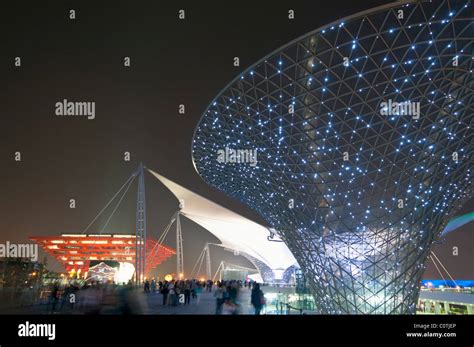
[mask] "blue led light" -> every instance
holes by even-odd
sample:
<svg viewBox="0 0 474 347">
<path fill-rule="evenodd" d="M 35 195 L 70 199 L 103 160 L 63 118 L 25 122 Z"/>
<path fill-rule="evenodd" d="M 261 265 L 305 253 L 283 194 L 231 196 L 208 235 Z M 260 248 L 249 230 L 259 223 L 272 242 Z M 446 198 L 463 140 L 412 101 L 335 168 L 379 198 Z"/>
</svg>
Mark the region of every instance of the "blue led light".
<svg viewBox="0 0 474 347">
<path fill-rule="evenodd" d="M 236 80 L 217 97 L 219 106 L 205 112 L 193 139 L 193 158 L 197 171 L 206 181 L 259 211 L 269 224 L 280 230 L 295 251 L 298 262 L 305 265 L 318 309 L 323 313 L 397 313 L 414 313 L 419 283 L 412 279 L 420 277 L 425 260 L 440 224 L 467 195 L 467 187 L 472 186 L 472 170 L 467 171 L 466 158 L 472 157 L 473 149 L 469 139 L 469 94 L 464 83 L 472 77 L 471 66 L 466 69 L 452 66 L 453 56 L 469 49 L 471 36 L 458 28 L 471 24 L 473 17 L 450 0 L 436 0 L 447 6 L 434 6 L 429 2 L 394 5 L 388 9 L 378 9 L 377 16 L 363 15 L 354 17 L 342 31 L 331 33 L 308 45 L 318 35 L 313 33 L 284 47 L 268 58 L 255 64 L 255 78 L 246 78 L 245 83 Z M 245 165 L 217 165 L 212 155 L 220 148 L 240 146 L 258 147 L 260 161 L 255 168 Z M 417 122 L 411 115 L 392 106 L 381 107 L 388 100 L 399 103 L 420 102 L 422 118 Z M 298 73 L 277 76 L 270 84 L 271 74 L 278 70 L 283 56 Z M 344 69 L 337 57 L 351 52 L 350 46 L 356 49 L 348 61 L 354 64 Z M 299 199 L 292 212 L 286 209 L 289 197 Z M 405 10 L 405 20 L 394 20 L 395 9 Z M 299 106 L 299 112 L 289 113 L 287 99 Z M 441 25 L 442 16 L 451 18 L 453 27 Z M 455 87 L 444 82 L 447 77 L 459 80 Z M 456 162 L 450 155 L 456 150 L 461 156 Z M 341 159 L 344 151 L 350 152 L 349 161 Z M 404 211 L 396 207 L 399 200 L 405 203 Z M 414 270 L 406 276 L 408 262 Z M 469 60 L 464 60 L 461 67 L 469 66 Z M 304 248 L 296 240 L 305 240 Z M 399 33 L 404 40 L 395 40 Z M 327 90 L 331 78 L 331 93 Z M 333 24 L 341 29 L 343 23 Z"/>
</svg>

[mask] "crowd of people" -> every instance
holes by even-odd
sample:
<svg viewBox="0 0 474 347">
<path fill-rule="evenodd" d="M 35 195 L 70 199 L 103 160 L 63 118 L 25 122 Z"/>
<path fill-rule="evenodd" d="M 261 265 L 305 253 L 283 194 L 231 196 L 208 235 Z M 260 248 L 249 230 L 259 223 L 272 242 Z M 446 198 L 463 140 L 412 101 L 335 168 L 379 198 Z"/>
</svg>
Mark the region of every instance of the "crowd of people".
<svg viewBox="0 0 474 347">
<path fill-rule="evenodd" d="M 179 304 L 187 305 L 191 303 L 191 298 L 196 300 L 196 304 L 199 304 L 201 292 L 204 290 L 211 292 L 212 290 L 213 282 L 209 280 L 205 281 L 191 280 L 184 280 L 160 281 L 157 283 L 153 278 L 151 282 L 147 280 L 144 283 L 144 289 L 145 293 L 155 293 L 157 290 L 162 296 L 163 305 L 177 306 Z"/>
<path fill-rule="evenodd" d="M 263 306 L 265 305 L 265 299 L 258 283 L 252 282 L 246 282 L 243 284 L 242 281 L 225 281 L 221 282 L 217 282 L 215 291 L 214 292 L 214 296 L 216 300 L 216 315 L 227 315 L 240 314 L 243 310 L 243 306 L 239 295 L 243 285 L 251 290 L 251 298 L 250 302 L 253 306 L 255 310 L 255 314 L 259 315 Z"/>
<path fill-rule="evenodd" d="M 240 296 L 240 291 L 245 287 L 251 291 L 251 298 L 250 302 L 254 309 L 256 315 L 259 315 L 265 303 L 265 298 L 259 284 L 255 282 L 243 282 L 239 280 L 218 281 L 214 284 L 211 280 L 202 281 L 194 280 L 175 280 L 156 283 L 154 280 L 150 281 L 146 280 L 143 285 L 145 293 L 153 293 L 158 291 L 162 296 L 162 305 L 177 306 L 181 304 L 185 305 L 189 305 L 192 299 L 197 304 L 199 304 L 202 291 L 212 292 L 215 299 L 215 315 L 228 315 L 239 314 L 243 312 L 243 307 Z"/>
<path fill-rule="evenodd" d="M 205 292 L 209 294 L 205 302 L 214 299 L 216 309 L 212 311 L 217 315 L 249 314 L 249 303 L 257 316 L 265 305 L 265 298 L 259 284 L 255 282 L 245 282 L 237 280 L 220 281 L 214 282 L 210 280 L 183 280 L 157 281 L 153 279 L 142 282 L 143 292 L 137 291 L 131 281 L 123 285 L 119 285 L 112 282 L 107 283 L 93 282 L 83 284 L 71 283 L 62 286 L 55 282 L 51 287 L 47 299 L 47 311 L 54 313 L 59 313 L 120 314 L 146 313 L 150 311 L 150 303 L 156 302 L 154 298 L 146 295 L 155 294 L 160 305 L 172 307 L 200 304 L 202 293 Z M 245 289 L 247 295 L 241 295 Z"/>
<path fill-rule="evenodd" d="M 53 283 L 48 290 L 49 293 L 44 304 L 48 313 L 91 314 L 141 314 L 146 312 L 147 308 L 147 304 L 141 295 L 137 295 L 131 280 L 128 284 L 120 285 L 110 282 L 105 283 L 99 282 L 91 282 L 79 284 L 77 282 L 64 285 L 57 283 Z"/>
</svg>

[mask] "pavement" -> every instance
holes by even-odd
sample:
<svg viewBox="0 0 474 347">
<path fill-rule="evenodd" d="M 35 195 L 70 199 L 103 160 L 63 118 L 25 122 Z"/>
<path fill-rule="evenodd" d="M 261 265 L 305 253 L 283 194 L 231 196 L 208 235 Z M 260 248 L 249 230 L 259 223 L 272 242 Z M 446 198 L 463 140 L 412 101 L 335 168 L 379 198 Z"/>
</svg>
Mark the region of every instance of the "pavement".
<svg viewBox="0 0 474 347">
<path fill-rule="evenodd" d="M 200 294 L 199 304 L 196 299 L 191 298 L 190 304 L 180 304 L 176 306 L 162 305 L 163 301 L 162 295 L 157 292 L 145 294 L 142 289 L 134 289 L 130 296 L 133 314 L 157 315 L 215 315 L 216 305 L 216 301 L 214 297 L 214 291 L 210 292 L 204 291 Z M 56 306 L 56 310 L 52 312 L 51 305 L 48 305 L 46 300 L 27 305 L 13 305 L 9 307 L 1 307 L 0 314 L 51 314 L 55 315 L 82 314 L 121 314 L 115 299 L 109 300 L 105 297 L 102 302 L 92 300 L 84 294 L 89 292 L 83 292 L 78 294 L 76 306 L 72 309 L 68 304 L 62 305 L 60 300 Z M 253 314 L 254 310 L 250 302 L 250 290 L 243 288 L 239 291 L 238 302 L 238 314 Z M 88 303 L 86 308 L 80 305 L 85 301 Z"/>
<path fill-rule="evenodd" d="M 172 315 L 215 315 L 216 301 L 213 295 L 215 291 L 211 292 L 203 291 L 200 297 L 199 304 L 196 299 L 191 298 L 190 304 L 185 305 L 181 304 L 177 306 L 162 305 L 162 295 L 158 293 L 143 294 L 146 299 L 147 307 L 144 313 L 147 314 Z M 250 292 L 247 288 L 242 288 L 239 293 L 238 300 L 240 304 L 239 309 L 239 314 L 253 314 L 253 308 L 250 303 Z"/>
</svg>

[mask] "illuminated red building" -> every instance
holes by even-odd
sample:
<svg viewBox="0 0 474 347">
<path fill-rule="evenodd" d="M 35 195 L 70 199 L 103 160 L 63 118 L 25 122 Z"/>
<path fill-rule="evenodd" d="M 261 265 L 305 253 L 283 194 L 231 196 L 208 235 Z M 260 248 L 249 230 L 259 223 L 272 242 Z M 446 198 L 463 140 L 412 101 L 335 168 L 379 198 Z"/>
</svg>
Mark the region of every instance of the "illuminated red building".
<svg viewBox="0 0 474 347">
<path fill-rule="evenodd" d="M 135 267 L 135 254 L 136 250 L 135 235 L 125 234 L 63 234 L 60 236 L 33 236 L 29 238 L 36 242 L 50 255 L 57 259 L 64 267 L 68 273 L 85 274 L 89 269 L 91 261 L 115 261 L 121 263 L 132 263 Z M 176 253 L 174 249 L 158 243 L 152 239 L 147 239 L 146 244 L 146 262 L 145 273 L 147 274 L 152 269 Z"/>
</svg>

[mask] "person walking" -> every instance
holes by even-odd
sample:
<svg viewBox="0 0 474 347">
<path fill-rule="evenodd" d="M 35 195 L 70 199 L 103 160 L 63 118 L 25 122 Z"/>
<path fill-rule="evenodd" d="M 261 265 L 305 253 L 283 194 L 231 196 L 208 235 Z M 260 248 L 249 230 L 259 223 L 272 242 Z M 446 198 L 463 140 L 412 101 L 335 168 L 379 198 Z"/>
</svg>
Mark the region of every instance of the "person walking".
<svg viewBox="0 0 474 347">
<path fill-rule="evenodd" d="M 196 304 L 199 304 L 200 300 L 200 296 L 202 291 L 202 288 L 200 283 L 197 283 L 195 288 L 195 292 Z"/>
<path fill-rule="evenodd" d="M 176 306 L 176 292 L 175 283 L 171 282 L 168 287 L 169 291 L 169 297 L 168 301 L 169 305 Z"/>
<path fill-rule="evenodd" d="M 59 287 L 57 283 L 55 282 L 51 291 L 50 295 L 49 302 L 52 303 L 52 307 L 51 311 L 54 312 L 56 308 L 57 302 L 58 304 L 59 291 Z M 49 305 L 48 306 L 49 308 Z"/>
<path fill-rule="evenodd" d="M 219 283 L 217 288 L 214 293 L 214 297 L 216 298 L 216 315 L 220 315 L 222 312 L 222 306 L 224 302 L 224 293 L 225 287 L 223 287 L 222 283 Z"/>
<path fill-rule="evenodd" d="M 251 303 L 254 307 L 255 311 L 255 315 L 260 315 L 261 310 L 262 308 L 265 304 L 265 300 L 263 292 L 260 288 L 260 285 L 256 282 L 253 289 L 252 288 L 251 297 Z"/>
<path fill-rule="evenodd" d="M 169 284 L 165 282 L 162 286 L 161 293 L 163 297 L 163 306 L 165 306 L 167 304 L 169 291 L 168 285 Z"/>
<path fill-rule="evenodd" d="M 232 282 L 228 290 L 229 292 L 229 296 L 233 304 L 238 304 L 237 299 L 239 290 L 237 282 Z"/>
<path fill-rule="evenodd" d="M 144 291 L 145 293 L 149 293 L 150 291 L 150 284 L 148 280 L 145 280 L 144 285 Z"/>
<path fill-rule="evenodd" d="M 186 281 L 185 285 L 184 286 L 184 297 L 185 301 L 184 304 L 190 304 L 191 292 L 191 287 L 189 281 Z"/>
<path fill-rule="evenodd" d="M 227 298 L 222 306 L 222 315 L 235 315 L 237 312 L 237 307 L 232 301 L 230 297 L 228 298 Z"/>
</svg>

